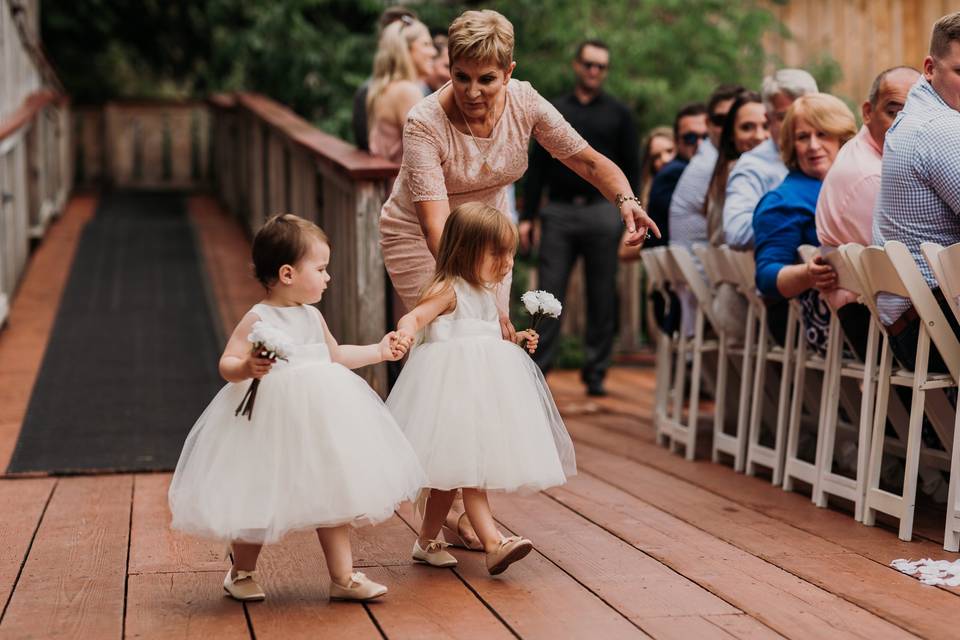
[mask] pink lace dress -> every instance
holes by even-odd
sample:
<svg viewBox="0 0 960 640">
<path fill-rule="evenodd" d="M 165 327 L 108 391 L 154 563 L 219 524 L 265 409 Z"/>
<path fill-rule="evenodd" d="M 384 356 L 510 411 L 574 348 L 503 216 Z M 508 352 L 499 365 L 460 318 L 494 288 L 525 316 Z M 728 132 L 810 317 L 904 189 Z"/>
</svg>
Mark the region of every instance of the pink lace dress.
<svg viewBox="0 0 960 640">
<path fill-rule="evenodd" d="M 532 135 L 553 157 L 563 160 L 583 150 L 588 144 L 565 120 L 560 113 L 527 82 L 511 80 L 508 85 L 504 111 L 489 138 L 474 138 L 454 128 L 437 98 L 445 87 L 425 98 L 410 111 L 403 133 L 403 157 L 400 171 L 389 198 L 382 208 L 380 223 L 381 243 L 385 265 L 395 289 L 408 310 L 414 306 L 422 288 L 433 276 L 435 265 L 416 214 L 414 203 L 424 201 L 449 200 L 451 210 L 464 202 L 477 201 L 489 204 L 507 215 L 506 187 L 519 179 L 527 169 L 529 140 Z M 498 305 L 503 309 L 509 293 L 509 274 L 498 292 Z M 480 148 L 486 156 L 488 166 L 484 166 Z"/>
</svg>

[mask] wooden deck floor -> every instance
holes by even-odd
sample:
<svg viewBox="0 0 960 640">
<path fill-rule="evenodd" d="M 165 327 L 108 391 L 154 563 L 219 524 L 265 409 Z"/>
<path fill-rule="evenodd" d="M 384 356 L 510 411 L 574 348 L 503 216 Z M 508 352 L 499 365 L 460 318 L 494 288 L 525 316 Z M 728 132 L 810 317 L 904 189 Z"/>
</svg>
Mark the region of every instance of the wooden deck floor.
<svg viewBox="0 0 960 640">
<path fill-rule="evenodd" d="M 564 487 L 531 496 L 494 496 L 494 511 L 505 530 L 531 537 L 537 550 L 500 577 L 487 577 L 481 553 L 457 552 L 460 567 L 447 571 L 410 564 L 414 525 L 409 505 L 384 525 L 355 532 L 357 564 L 392 590 L 383 601 L 370 604 L 327 603 L 327 576 L 317 541 L 306 532 L 265 550 L 259 570 L 269 599 L 245 606 L 223 597 L 220 582 L 228 566 L 221 547 L 171 533 L 166 499 L 169 474 L 116 475 L 0 479 L 0 639 L 11 638 L 613 638 L 955 638 L 960 636 L 960 591 L 924 586 L 886 566 L 895 557 L 957 557 L 942 551 L 933 522 L 914 543 L 902 543 L 890 529 L 861 527 L 845 512 L 815 508 L 808 499 L 705 461 L 690 463 L 654 444 L 650 418 L 654 379 L 650 367 L 615 367 L 609 380 L 610 397 L 595 401 L 584 396 L 574 374 L 553 375 L 550 381 L 577 447 L 580 474 Z M 204 200 L 195 201 L 194 213 L 225 324 L 248 307 L 250 292 L 223 275 L 244 265 L 244 238 Z M 17 432 L 17 402 L 25 403 L 44 343 L 42 329 L 15 322 L 0 335 L 0 381 L 17 381 L 2 387 L 0 452 L 5 459 Z M 59 263 L 70 258 L 68 230 L 81 224 L 90 207 L 73 207 L 55 232 L 64 234 L 55 251 L 41 248 L 15 304 L 46 308 L 38 287 L 48 291 L 66 271 Z"/>
</svg>

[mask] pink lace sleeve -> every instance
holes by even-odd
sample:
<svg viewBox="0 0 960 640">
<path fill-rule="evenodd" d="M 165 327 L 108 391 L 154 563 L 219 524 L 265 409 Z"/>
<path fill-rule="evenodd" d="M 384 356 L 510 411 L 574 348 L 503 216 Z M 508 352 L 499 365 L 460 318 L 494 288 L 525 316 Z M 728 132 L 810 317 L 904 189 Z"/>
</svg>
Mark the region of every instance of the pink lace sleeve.
<svg viewBox="0 0 960 640">
<path fill-rule="evenodd" d="M 413 202 L 443 200 L 448 199 L 441 162 L 441 147 L 435 133 L 420 120 L 408 119 L 403 132 L 403 149 L 402 168 L 406 173 L 407 185 L 411 194 Z"/>
<path fill-rule="evenodd" d="M 535 139 L 556 159 L 563 160 L 583 150 L 589 145 L 578 132 L 569 124 L 555 107 L 538 93 L 533 87 L 528 85 L 527 105 L 533 110 L 534 122 L 532 133 Z"/>
</svg>

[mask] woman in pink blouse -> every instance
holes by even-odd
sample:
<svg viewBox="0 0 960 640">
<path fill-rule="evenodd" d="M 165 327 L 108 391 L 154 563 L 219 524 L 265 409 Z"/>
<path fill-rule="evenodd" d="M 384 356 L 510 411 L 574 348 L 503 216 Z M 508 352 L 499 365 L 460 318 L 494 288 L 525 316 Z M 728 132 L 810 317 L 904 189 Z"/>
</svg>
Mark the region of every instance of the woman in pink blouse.
<svg viewBox="0 0 960 640">
<path fill-rule="evenodd" d="M 612 161 L 595 151 L 529 83 L 512 79 L 514 34 L 511 22 L 493 10 L 463 12 L 449 27 L 450 82 L 420 102 L 410 111 L 403 133 L 402 166 L 390 197 L 382 209 L 380 227 L 384 262 L 396 292 L 409 310 L 414 307 L 423 286 L 431 280 L 442 229 L 451 209 L 467 201 L 480 201 L 507 213 L 506 187 L 521 178 L 527 167 L 529 141 L 532 136 L 555 157 L 591 184 L 618 206 L 627 229 L 626 244 L 639 245 L 650 228 L 659 238 L 659 231 L 640 206 L 625 175 Z M 512 338 L 515 333 L 507 315 L 510 275 L 501 284 L 498 298 L 504 337 Z M 458 535 L 464 532 L 461 523 L 455 523 Z"/>
<path fill-rule="evenodd" d="M 630 198 L 634 195 L 627 179 L 614 163 L 591 148 L 548 101 L 541 97 L 529 83 L 512 80 L 513 28 L 509 21 L 496 11 L 467 11 L 453 22 L 448 33 L 452 81 L 416 105 L 410 112 L 404 129 L 402 168 L 381 216 L 381 242 L 386 266 L 395 288 L 406 306 L 411 308 L 433 272 L 435 255 L 443 225 L 451 209 L 466 201 L 481 201 L 506 212 L 506 187 L 520 178 L 527 167 L 528 146 L 531 135 L 556 157 L 614 201 L 618 194 Z M 637 201 L 627 198 L 619 207 L 629 232 L 628 244 L 640 244 L 648 227 L 660 235 Z"/>
</svg>

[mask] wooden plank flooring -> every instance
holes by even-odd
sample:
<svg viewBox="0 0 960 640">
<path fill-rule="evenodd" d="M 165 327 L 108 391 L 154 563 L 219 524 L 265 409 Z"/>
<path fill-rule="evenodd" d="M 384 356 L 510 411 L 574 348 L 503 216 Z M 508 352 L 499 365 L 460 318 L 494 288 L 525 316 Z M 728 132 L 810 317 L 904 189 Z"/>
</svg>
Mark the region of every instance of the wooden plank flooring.
<svg viewBox="0 0 960 640">
<path fill-rule="evenodd" d="M 501 576 L 487 576 L 481 554 L 455 550 L 461 565 L 451 570 L 415 565 L 408 558 L 417 522 L 409 504 L 388 522 L 353 533 L 356 567 L 392 589 L 384 600 L 366 605 L 328 602 L 328 580 L 320 547 L 313 532 L 301 532 L 264 551 L 259 572 L 269 599 L 244 606 L 224 597 L 221 582 L 229 565 L 221 545 L 171 532 L 166 497 L 170 474 L 0 479 L 0 639 L 43 638 L 546 638 L 766 639 L 773 638 L 957 638 L 960 627 L 960 590 L 928 587 L 887 567 L 892 558 L 957 558 L 941 550 L 935 512 L 920 513 L 930 523 L 914 543 L 901 542 L 888 527 L 863 527 L 842 510 L 815 508 L 807 498 L 704 460 L 691 463 L 654 444 L 650 418 L 654 378 L 650 367 L 614 367 L 609 380 L 610 398 L 586 398 L 573 371 L 552 375 L 549 380 L 576 444 L 580 471 L 567 485 L 534 495 L 493 495 L 493 509 L 504 532 L 529 536 L 536 551 Z M 235 281 L 230 274 L 246 267 L 246 237 L 209 199 L 195 198 L 190 204 L 224 326 L 229 329 L 259 293 L 252 281 Z M 42 330 L 0 331 L 0 405 L 0 458 L 9 456 L 46 338 Z M 70 236 L 83 227 L 84 201 L 69 208 L 59 253 L 35 254 L 32 266 L 64 279 L 70 265 Z M 30 272 L 14 301 L 14 319 L 56 299 L 59 293 L 35 291 L 55 284 Z M 44 309 L 47 333 L 55 309 Z"/>
</svg>

